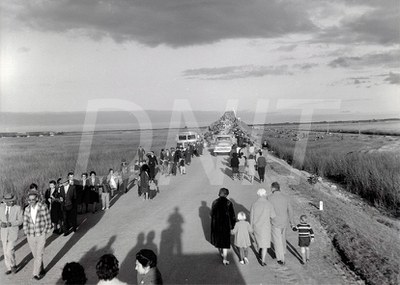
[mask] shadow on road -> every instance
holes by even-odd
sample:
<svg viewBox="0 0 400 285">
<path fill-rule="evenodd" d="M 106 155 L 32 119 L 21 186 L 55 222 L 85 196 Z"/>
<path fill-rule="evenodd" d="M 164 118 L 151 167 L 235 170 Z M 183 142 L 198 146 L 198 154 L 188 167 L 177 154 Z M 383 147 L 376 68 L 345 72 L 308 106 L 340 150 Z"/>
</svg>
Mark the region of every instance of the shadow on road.
<svg viewBox="0 0 400 285">
<path fill-rule="evenodd" d="M 96 272 L 96 265 L 98 261 L 102 255 L 110 253 L 112 254 L 113 250 L 112 246 L 116 239 L 116 235 L 113 235 L 109 240 L 106 246 L 99 248 L 95 245 L 83 256 L 81 258 L 78 262 L 85 268 L 85 272 L 87 279 L 87 283 L 85 284 L 95 284 L 99 281 Z M 60 276 L 60 278 L 56 284 L 64 284 L 64 282 Z M 72 262 L 74 260 L 72 260 L 68 262 Z"/>
<path fill-rule="evenodd" d="M 21 237 L 19 240 L 18 244 L 15 247 L 15 251 L 16 251 L 21 248 L 26 244 L 27 244 L 27 238 L 25 237 Z M 19 230 L 19 234 L 17 235 L 21 235 L 21 231 L 23 236 L 24 234 L 23 235 L 22 225 Z M 4 260 L 4 255 L 3 253 L 0 257 L 0 262 Z M 1 246 L 2 248 L 2 245 Z"/>
<path fill-rule="evenodd" d="M 246 220 L 249 221 L 250 221 L 250 211 L 243 205 L 238 203 L 233 199 L 231 198 L 230 200 L 233 204 L 234 209 L 235 213 L 244 212 L 246 216 Z M 255 198 L 256 200 L 256 195 Z"/>
<path fill-rule="evenodd" d="M 168 217 L 169 227 L 162 232 L 160 244 L 160 250 L 158 266 L 161 272 L 165 284 L 246 284 L 236 265 L 233 261 L 227 266 L 222 265 L 222 260 L 216 248 L 214 254 L 184 254 L 182 251 L 182 243 L 181 241 L 183 218 L 179 212 L 179 208 L 175 208 L 174 212 Z M 209 216 L 210 207 L 203 201 L 199 211 L 199 216 L 203 217 L 202 222 L 207 224 L 210 219 L 204 216 Z M 203 224 L 203 230 L 211 228 Z M 229 256 L 230 260 L 233 260 L 232 256 Z M 209 236 L 207 232 L 206 236 Z"/>
<path fill-rule="evenodd" d="M 182 247 L 181 236 L 183 231 L 182 229 L 182 225 L 184 222 L 183 216 L 179 213 L 179 209 L 177 206 L 169 217 L 168 220 L 169 227 L 162 231 L 161 235 L 160 250 L 160 257 L 161 255 L 165 256 L 180 255 L 182 254 Z"/>
<path fill-rule="evenodd" d="M 147 235 L 146 240 L 146 244 L 143 246 L 144 248 L 152 250 L 157 256 L 158 254 L 158 248 L 156 244 L 154 243 L 155 235 L 155 231 L 150 231 Z"/>
<path fill-rule="evenodd" d="M 96 225 L 101 219 L 105 213 L 104 211 L 100 211 L 95 214 L 82 215 L 83 220 L 79 226 L 77 232 L 73 233 L 67 242 L 61 249 L 53 258 L 46 268 L 46 272 L 47 271 L 51 270 L 60 260 L 75 244 L 79 242 L 82 237 L 92 228 L 96 226 Z M 110 202 L 110 208 L 119 200 L 122 195 L 119 193 L 115 196 L 114 196 Z M 91 264 L 89 263 L 82 263 L 85 264 Z M 114 239 L 115 241 L 115 236 Z"/>
<path fill-rule="evenodd" d="M 184 254 L 182 250 L 182 237 L 184 220 L 177 206 L 167 219 L 168 227 L 161 232 L 160 250 L 158 256 L 158 266 L 163 278 L 164 284 L 246 284 L 230 253 L 229 259 L 233 261 L 227 266 L 222 265 L 222 260 L 216 248 L 214 254 Z M 136 244 L 129 252 L 126 258 L 121 264 L 118 279 L 129 284 L 135 283 L 136 279 L 135 262 L 136 264 L 136 253 L 142 249 L 147 248 L 157 252 L 157 248 L 154 243 L 155 233 L 152 229 L 147 235 L 142 232 L 138 234 Z M 199 210 L 199 215 L 202 220 L 203 225 L 203 229 L 209 231 L 208 221 L 210 220 L 209 215 L 210 209 L 204 200 Z M 144 243 L 146 237 L 146 244 Z"/>
<path fill-rule="evenodd" d="M 201 220 L 204 237 L 210 244 L 211 242 L 210 236 L 211 234 L 211 208 L 207 206 L 207 202 L 205 201 L 201 201 L 201 205 L 199 208 L 199 217 Z"/>
<path fill-rule="evenodd" d="M 125 259 L 121 264 L 120 262 L 120 268 L 118 278 L 120 281 L 125 282 L 129 284 L 132 284 L 132 280 L 136 280 L 136 269 L 135 271 L 136 254 L 137 252 L 144 248 L 146 248 L 144 243 L 145 237 L 145 233 L 142 232 L 137 235 L 136 245 L 130 250 Z M 132 244 L 134 244 L 133 241 L 132 239 Z"/>
<path fill-rule="evenodd" d="M 31 252 L 26 256 L 24 257 L 18 265 L 17 268 L 17 272 L 21 271 L 33 258 L 33 256 Z M 48 238 L 46 239 L 45 248 L 49 246 L 52 242 L 58 238 L 59 238 L 59 236 L 55 234 L 53 234 Z M 27 239 L 25 239 L 25 243 L 23 244 L 27 243 Z"/>
<path fill-rule="evenodd" d="M 231 168 L 227 167 L 225 168 L 220 168 L 221 172 L 227 176 L 231 179 L 233 178 L 233 173 Z"/>
<path fill-rule="evenodd" d="M 288 241 L 287 242 L 287 248 L 290 253 L 300 261 L 298 262 L 302 262 L 302 257 L 301 255 L 293 245 Z"/>
</svg>

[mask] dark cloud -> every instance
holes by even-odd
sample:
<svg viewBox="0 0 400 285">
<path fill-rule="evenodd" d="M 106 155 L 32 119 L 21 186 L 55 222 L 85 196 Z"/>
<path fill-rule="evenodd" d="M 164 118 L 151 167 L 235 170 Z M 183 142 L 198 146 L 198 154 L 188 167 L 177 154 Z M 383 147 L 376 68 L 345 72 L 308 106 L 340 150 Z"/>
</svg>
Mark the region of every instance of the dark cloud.
<svg viewBox="0 0 400 285">
<path fill-rule="evenodd" d="M 357 69 L 363 67 L 373 67 L 377 66 L 399 68 L 400 66 L 400 51 L 398 48 L 397 50 L 393 50 L 385 52 L 380 53 L 366 54 L 362 56 L 350 57 L 342 56 L 344 57 L 338 57 L 330 62 L 328 65 L 331 67 L 336 68 L 340 67 L 351 68 Z"/>
<path fill-rule="evenodd" d="M 390 72 L 384 80 L 386 82 L 390 84 L 393 84 L 400 85 L 400 73 L 396 73 Z"/>
<path fill-rule="evenodd" d="M 105 1 L 83 0 L 70 0 L 46 1 L 37 2 L 20 0 L 21 5 L 16 18 L 22 24 L 41 31 L 60 32 L 70 32 L 86 35 L 96 39 L 107 37 L 113 38 L 116 42 L 131 41 L 136 41 L 149 46 L 156 46 L 162 44 L 176 47 L 211 43 L 226 39 L 247 38 L 263 38 L 278 37 L 286 34 L 310 32 L 316 29 L 305 11 L 297 1 L 257 0 L 236 1 L 232 0 L 138 0 L 134 1 L 122 0 Z"/>
<path fill-rule="evenodd" d="M 313 68 L 318 66 L 318 64 L 314 63 L 304 63 L 302 64 L 296 64 L 292 66 L 295 68 L 297 68 L 303 70 L 309 70 Z"/>
<path fill-rule="evenodd" d="M 288 71 L 288 65 L 270 66 L 262 66 L 246 65 L 244 66 L 232 66 L 213 68 L 209 68 L 191 69 L 183 71 L 183 76 L 188 79 L 218 80 L 227 80 L 243 78 L 257 77 L 261 77 L 269 75 L 291 75 L 292 73 Z"/>
<path fill-rule="evenodd" d="M 348 84 L 360 85 L 365 84 L 370 84 L 371 82 L 371 78 L 369 77 L 351 77 L 350 79 L 349 77 L 349 82 Z"/>
<path fill-rule="evenodd" d="M 372 43 L 386 45 L 400 44 L 400 6 L 398 0 L 383 0 L 381 1 L 355 1 L 351 2 L 347 1 L 345 3 L 349 5 L 368 5 L 371 9 L 360 16 L 353 16 L 349 18 L 344 18 L 338 25 L 322 30 L 320 34 L 317 38 L 317 41 L 330 42 L 353 43 Z"/>
</svg>

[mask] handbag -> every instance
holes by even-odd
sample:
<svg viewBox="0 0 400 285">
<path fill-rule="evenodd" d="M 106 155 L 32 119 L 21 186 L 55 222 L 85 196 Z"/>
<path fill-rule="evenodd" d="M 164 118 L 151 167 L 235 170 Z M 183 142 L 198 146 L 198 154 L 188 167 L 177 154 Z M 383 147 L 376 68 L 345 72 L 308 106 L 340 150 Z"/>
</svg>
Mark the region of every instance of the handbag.
<svg viewBox="0 0 400 285">
<path fill-rule="evenodd" d="M 149 182 L 149 190 L 154 191 L 158 190 L 157 189 L 157 186 L 155 182 L 154 181 L 150 181 L 152 182 Z"/>
</svg>

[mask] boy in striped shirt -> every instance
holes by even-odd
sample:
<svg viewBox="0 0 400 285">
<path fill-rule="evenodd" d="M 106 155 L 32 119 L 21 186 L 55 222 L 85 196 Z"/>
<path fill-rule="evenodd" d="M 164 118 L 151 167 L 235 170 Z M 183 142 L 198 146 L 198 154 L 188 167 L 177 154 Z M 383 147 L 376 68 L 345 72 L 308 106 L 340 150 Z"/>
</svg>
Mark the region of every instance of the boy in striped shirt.
<svg viewBox="0 0 400 285">
<path fill-rule="evenodd" d="M 310 255 L 309 248 L 310 242 L 314 242 L 314 233 L 311 227 L 307 222 L 307 216 L 305 215 L 301 215 L 300 218 L 300 224 L 299 224 L 291 229 L 293 229 L 293 231 L 298 231 L 299 237 L 299 241 L 298 245 L 300 246 L 303 260 L 301 263 L 304 264 L 304 263 L 309 261 Z"/>
</svg>

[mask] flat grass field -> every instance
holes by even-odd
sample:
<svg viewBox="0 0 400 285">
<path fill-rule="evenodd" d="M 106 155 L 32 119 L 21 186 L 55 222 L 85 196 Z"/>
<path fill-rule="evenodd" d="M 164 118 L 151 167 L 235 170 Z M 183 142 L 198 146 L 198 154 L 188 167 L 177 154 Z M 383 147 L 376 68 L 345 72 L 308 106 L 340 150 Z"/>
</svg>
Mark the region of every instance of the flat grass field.
<svg viewBox="0 0 400 285">
<path fill-rule="evenodd" d="M 289 164 L 298 169 L 327 178 L 340 185 L 350 192 L 357 194 L 379 208 L 387 210 L 396 217 L 400 217 L 400 136 L 372 135 L 345 133 L 325 133 L 318 131 L 304 132 L 301 126 L 280 125 L 282 126 L 267 126 L 263 129 L 254 130 L 259 141 L 267 140 L 271 151 L 279 158 L 286 160 Z"/>
<path fill-rule="evenodd" d="M 106 175 L 110 167 L 119 170 L 122 159 L 126 159 L 129 163 L 134 160 L 138 146 L 142 145 L 146 151 L 154 150 L 157 156 L 162 148 L 176 146 L 175 138 L 180 129 L 162 129 L 158 130 L 97 132 L 93 135 L 74 133 L 51 137 L 30 137 L 0 138 L 0 182 L 2 186 L 1 192 L 8 188 L 13 188 L 21 200 L 24 193 L 28 190 L 31 183 L 37 183 L 40 189 L 47 189 L 49 181 L 60 177 L 65 178 L 69 171 L 75 171 L 75 178 L 80 178 L 82 172 L 96 171 L 98 176 Z"/>
<path fill-rule="evenodd" d="M 351 122 L 329 123 L 313 123 L 311 129 L 315 131 L 337 132 L 352 133 L 376 134 L 387 135 L 400 135 L 400 120 L 380 120 L 378 121 L 369 121 Z M 304 124 L 299 124 L 299 129 L 303 129 L 307 126 Z"/>
</svg>

